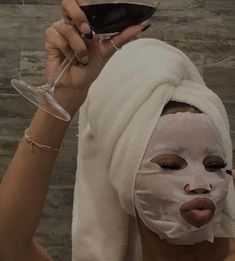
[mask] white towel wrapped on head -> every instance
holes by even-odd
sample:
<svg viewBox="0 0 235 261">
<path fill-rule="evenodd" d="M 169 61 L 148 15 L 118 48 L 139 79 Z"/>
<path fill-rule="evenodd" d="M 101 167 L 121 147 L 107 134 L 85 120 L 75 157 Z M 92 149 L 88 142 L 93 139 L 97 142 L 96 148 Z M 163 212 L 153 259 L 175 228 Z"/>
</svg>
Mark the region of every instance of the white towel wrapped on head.
<svg viewBox="0 0 235 261">
<path fill-rule="evenodd" d="M 133 196 L 134 190 L 135 177 L 152 132 L 166 104 L 171 100 L 182 102 L 192 105 L 207 115 L 214 123 L 221 135 L 227 155 L 228 170 L 232 168 L 232 146 L 228 118 L 222 102 L 217 95 L 207 88 L 199 73 L 191 61 L 179 50 L 163 42 L 153 39 L 139 39 L 126 45 L 112 57 L 91 87 L 86 100 L 80 110 L 79 129 L 79 142 L 78 165 L 74 196 L 74 203 L 72 233 L 73 261 L 142 261 L 138 229 L 134 220 L 135 213 Z M 230 184 L 222 222 L 215 229 L 216 236 L 225 237 L 235 237 L 235 209 L 233 203 L 235 196 L 232 178 L 228 177 Z"/>
</svg>

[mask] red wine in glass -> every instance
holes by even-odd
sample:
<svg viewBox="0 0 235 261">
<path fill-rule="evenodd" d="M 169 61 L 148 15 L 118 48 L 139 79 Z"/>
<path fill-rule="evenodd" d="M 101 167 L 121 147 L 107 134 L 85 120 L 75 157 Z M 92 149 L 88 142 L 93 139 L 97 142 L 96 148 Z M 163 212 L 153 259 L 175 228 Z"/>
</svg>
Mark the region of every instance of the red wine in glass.
<svg viewBox="0 0 235 261">
<path fill-rule="evenodd" d="M 120 2 L 104 1 L 103 4 L 100 0 L 98 3 L 94 1 L 90 3 L 84 3 L 80 4 L 80 8 L 84 11 L 92 28 L 95 33 L 108 37 L 116 34 L 120 32 L 129 26 L 144 23 L 148 24 L 148 21 L 154 13 L 156 9 L 157 5 L 160 1 L 150 3 L 142 0 L 142 2 Z"/>
</svg>

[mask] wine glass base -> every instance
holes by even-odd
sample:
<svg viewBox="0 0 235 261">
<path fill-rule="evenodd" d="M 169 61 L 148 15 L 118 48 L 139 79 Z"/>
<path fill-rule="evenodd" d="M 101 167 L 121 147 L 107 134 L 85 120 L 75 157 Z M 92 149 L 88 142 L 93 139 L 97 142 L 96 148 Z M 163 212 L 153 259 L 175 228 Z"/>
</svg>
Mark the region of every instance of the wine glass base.
<svg viewBox="0 0 235 261">
<path fill-rule="evenodd" d="M 11 84 L 20 94 L 26 98 L 35 105 L 41 109 L 45 111 L 55 117 L 62 120 L 67 121 L 71 120 L 71 116 L 62 108 L 48 91 L 42 87 L 33 87 L 22 81 L 21 80 L 13 79 L 12 81 L 11 79 Z"/>
</svg>

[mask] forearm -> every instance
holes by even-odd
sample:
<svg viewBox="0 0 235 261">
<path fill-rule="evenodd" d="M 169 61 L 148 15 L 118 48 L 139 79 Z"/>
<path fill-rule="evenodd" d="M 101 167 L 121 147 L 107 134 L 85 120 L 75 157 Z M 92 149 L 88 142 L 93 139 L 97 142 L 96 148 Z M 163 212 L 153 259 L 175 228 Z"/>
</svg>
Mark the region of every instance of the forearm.
<svg viewBox="0 0 235 261">
<path fill-rule="evenodd" d="M 27 243 L 30 247 L 33 236 L 39 222 L 40 218 L 45 202 L 53 167 L 58 153 L 56 152 L 49 152 L 33 146 L 33 153 L 31 150 L 31 146 L 23 139 L 22 139 L 5 175 L 2 182 L 0 192 L 0 248 L 4 248 L 6 250 L 12 251 L 11 247 L 24 248 Z M 44 112 L 38 111 L 28 129 L 28 132 L 31 138 L 41 144 L 45 144 L 54 147 L 59 147 L 62 141 L 69 124 L 65 122 L 56 119 Z"/>
</svg>

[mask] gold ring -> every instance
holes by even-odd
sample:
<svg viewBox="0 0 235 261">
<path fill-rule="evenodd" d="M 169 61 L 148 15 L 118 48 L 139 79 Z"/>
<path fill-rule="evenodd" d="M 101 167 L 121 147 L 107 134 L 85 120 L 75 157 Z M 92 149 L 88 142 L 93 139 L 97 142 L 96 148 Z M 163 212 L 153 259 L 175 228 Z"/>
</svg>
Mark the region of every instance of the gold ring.
<svg viewBox="0 0 235 261">
<path fill-rule="evenodd" d="M 118 46 L 117 45 L 112 38 L 111 40 L 110 38 L 110 42 L 115 50 L 119 50 L 122 48 Z"/>
</svg>

